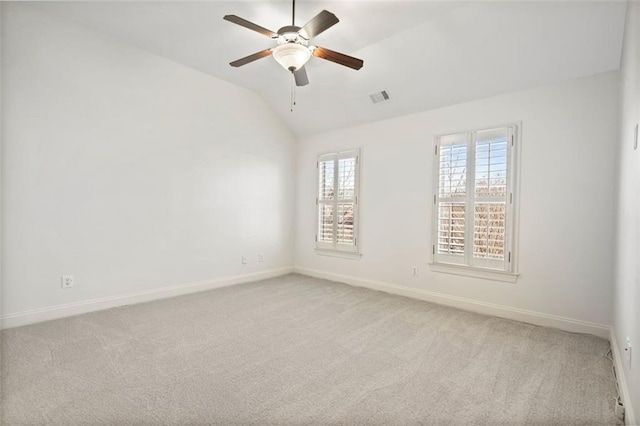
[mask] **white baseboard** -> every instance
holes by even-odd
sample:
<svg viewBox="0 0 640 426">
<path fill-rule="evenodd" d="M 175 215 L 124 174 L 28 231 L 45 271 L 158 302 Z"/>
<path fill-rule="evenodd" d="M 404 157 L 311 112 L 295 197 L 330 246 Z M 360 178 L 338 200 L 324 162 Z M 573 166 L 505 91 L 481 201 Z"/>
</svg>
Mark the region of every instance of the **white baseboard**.
<svg viewBox="0 0 640 426">
<path fill-rule="evenodd" d="M 499 305 L 415 288 L 398 285 L 352 276 L 338 274 L 302 267 L 294 267 L 294 272 L 310 276 L 344 283 L 355 286 L 362 287 L 435 303 L 480 313 L 563 330 L 573 332 L 592 334 L 608 340 L 610 336 L 610 327 L 602 325 L 574 319 Z"/>
<path fill-rule="evenodd" d="M 0 316 L 1 328 L 9 328 L 66 317 L 127 305 L 140 303 L 213 289 L 285 275 L 293 272 L 293 267 L 286 267 L 259 272 L 182 284 L 120 295 L 94 299 L 20 312 Z"/>
<path fill-rule="evenodd" d="M 623 358 L 618 345 L 614 328 L 611 326 L 610 333 L 610 339 L 614 365 L 616 373 L 620 395 L 625 408 L 625 425 L 637 425 L 636 419 L 631 400 L 623 366 Z"/>
</svg>

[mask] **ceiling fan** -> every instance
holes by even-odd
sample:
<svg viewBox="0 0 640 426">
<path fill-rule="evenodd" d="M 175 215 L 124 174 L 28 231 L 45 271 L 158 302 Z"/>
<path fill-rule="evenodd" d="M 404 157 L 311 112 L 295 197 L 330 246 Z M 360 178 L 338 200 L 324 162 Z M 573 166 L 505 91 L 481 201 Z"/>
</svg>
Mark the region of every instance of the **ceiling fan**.
<svg viewBox="0 0 640 426">
<path fill-rule="evenodd" d="M 308 77 L 304 67 L 312 55 L 357 70 L 363 67 L 363 60 L 321 47 L 309 45 L 309 41 L 313 38 L 339 22 L 339 20 L 333 13 L 323 10 L 302 27 L 295 26 L 295 0 L 293 0 L 292 11 L 292 25 L 283 27 L 274 32 L 235 15 L 226 15 L 223 19 L 257 32 L 277 41 L 277 46 L 253 54 L 229 63 L 234 67 L 239 67 L 270 55 L 287 70 L 292 72 L 297 86 L 306 86 L 309 82 Z"/>
</svg>

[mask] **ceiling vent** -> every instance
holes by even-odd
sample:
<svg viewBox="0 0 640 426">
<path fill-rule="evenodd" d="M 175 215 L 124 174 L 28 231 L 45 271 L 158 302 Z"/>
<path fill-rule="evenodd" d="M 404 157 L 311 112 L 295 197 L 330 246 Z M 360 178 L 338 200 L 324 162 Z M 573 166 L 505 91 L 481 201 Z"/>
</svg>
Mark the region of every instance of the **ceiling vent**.
<svg viewBox="0 0 640 426">
<path fill-rule="evenodd" d="M 383 91 L 370 94 L 371 99 L 374 104 L 387 101 L 390 99 L 388 92 L 384 89 Z"/>
</svg>

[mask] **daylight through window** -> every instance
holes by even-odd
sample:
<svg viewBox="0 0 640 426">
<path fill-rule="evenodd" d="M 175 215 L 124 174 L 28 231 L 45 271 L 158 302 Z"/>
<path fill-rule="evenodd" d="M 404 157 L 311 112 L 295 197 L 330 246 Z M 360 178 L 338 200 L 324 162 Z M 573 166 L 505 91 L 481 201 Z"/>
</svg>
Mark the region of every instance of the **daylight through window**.
<svg viewBox="0 0 640 426">
<path fill-rule="evenodd" d="M 320 249 L 358 253 L 357 228 L 357 219 L 359 156 L 356 150 L 348 151 L 321 155 L 318 159 L 317 165 L 318 175 L 318 195 L 316 200 L 318 215 L 316 241 L 316 247 Z"/>
<path fill-rule="evenodd" d="M 433 264 L 446 264 L 511 272 L 514 268 L 513 220 L 515 161 L 517 127 L 513 125 L 499 128 L 440 136 L 435 139 L 435 158 L 434 225 Z"/>
</svg>

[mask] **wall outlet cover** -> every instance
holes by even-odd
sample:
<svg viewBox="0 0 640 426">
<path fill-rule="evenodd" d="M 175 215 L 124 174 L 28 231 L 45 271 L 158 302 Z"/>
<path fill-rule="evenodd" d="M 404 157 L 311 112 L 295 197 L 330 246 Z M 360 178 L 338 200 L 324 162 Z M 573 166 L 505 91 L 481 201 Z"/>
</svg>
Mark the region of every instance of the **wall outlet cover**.
<svg viewBox="0 0 640 426">
<path fill-rule="evenodd" d="M 61 284 L 63 289 L 72 288 L 74 285 L 74 279 L 73 275 L 63 275 L 61 278 Z"/>
</svg>

